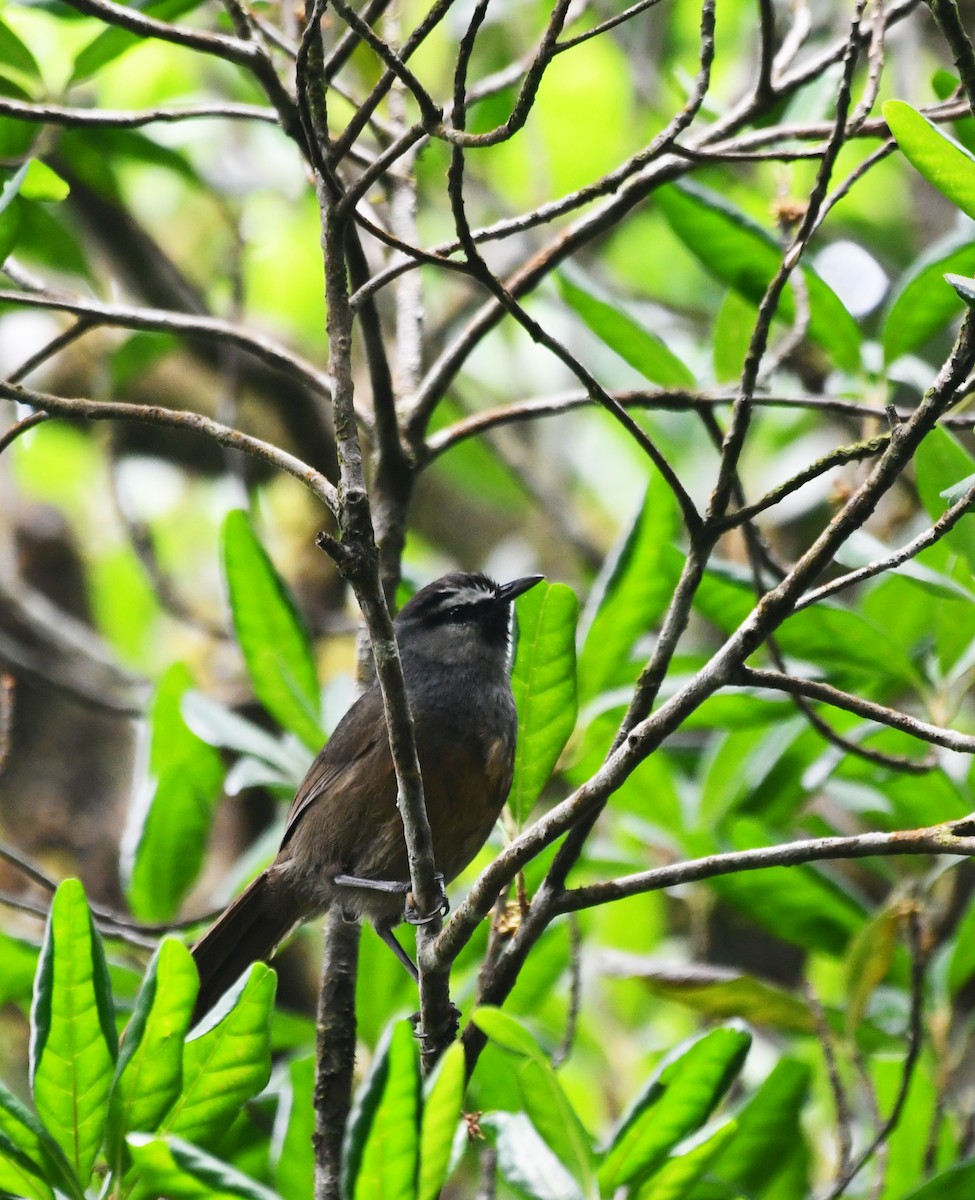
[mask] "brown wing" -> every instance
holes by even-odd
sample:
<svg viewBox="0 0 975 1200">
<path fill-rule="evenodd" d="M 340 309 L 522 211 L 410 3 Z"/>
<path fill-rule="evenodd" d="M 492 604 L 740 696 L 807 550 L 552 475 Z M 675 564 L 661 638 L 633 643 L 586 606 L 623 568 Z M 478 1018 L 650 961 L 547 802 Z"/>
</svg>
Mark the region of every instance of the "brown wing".
<svg viewBox="0 0 975 1200">
<path fill-rule="evenodd" d="M 337 805 L 343 796 L 361 795 L 364 783 L 373 785 L 380 791 L 392 768 L 379 689 L 370 689 L 357 700 L 344 716 L 328 741 L 311 765 L 296 793 L 289 812 L 281 845 L 282 849 L 288 844 L 311 805 L 321 797 L 335 796 Z"/>
</svg>

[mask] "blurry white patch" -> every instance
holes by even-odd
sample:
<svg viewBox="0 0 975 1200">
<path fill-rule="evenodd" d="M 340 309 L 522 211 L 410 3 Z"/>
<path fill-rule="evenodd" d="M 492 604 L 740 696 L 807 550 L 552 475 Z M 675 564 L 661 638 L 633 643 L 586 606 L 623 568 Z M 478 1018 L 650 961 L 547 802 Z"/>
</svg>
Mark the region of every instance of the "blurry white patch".
<svg viewBox="0 0 975 1200">
<path fill-rule="evenodd" d="M 884 298 L 888 285 L 887 273 L 862 246 L 844 239 L 827 246 L 814 258 L 814 265 L 817 273 L 837 294 L 854 317 L 862 316 L 873 310 Z"/>
<path fill-rule="evenodd" d="M 150 457 L 130 456 L 119 461 L 117 472 L 117 485 L 120 498 L 126 512 L 137 519 L 145 521 L 165 515 L 178 505 L 183 495 L 185 479 L 180 469 L 162 460 Z"/>
</svg>

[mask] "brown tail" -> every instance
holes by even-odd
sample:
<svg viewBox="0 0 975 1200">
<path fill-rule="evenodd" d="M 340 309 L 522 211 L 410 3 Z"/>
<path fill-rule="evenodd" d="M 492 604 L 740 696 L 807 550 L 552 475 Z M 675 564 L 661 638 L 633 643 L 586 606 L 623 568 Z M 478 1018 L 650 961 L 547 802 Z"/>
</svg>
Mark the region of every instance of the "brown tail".
<svg viewBox="0 0 975 1200">
<path fill-rule="evenodd" d="M 300 917 L 287 893 L 271 887 L 266 870 L 228 907 L 191 950 L 200 975 L 200 988 L 194 1013 L 194 1024 L 205 1015 L 253 962 L 269 958 Z"/>
</svg>

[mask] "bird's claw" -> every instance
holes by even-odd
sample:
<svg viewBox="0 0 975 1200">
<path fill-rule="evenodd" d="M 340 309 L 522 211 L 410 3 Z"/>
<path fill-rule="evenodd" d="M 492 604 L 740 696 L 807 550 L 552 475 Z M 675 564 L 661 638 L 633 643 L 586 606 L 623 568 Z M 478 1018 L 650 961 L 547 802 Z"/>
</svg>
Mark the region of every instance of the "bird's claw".
<svg viewBox="0 0 975 1200">
<path fill-rule="evenodd" d="M 437 907 L 434 911 L 427 914 L 421 914 L 417 912 L 413 901 L 412 894 L 407 895 L 404 912 L 404 922 L 416 926 L 428 924 L 439 917 L 446 916 L 450 909 L 449 901 L 445 891 L 443 874 L 437 872 L 434 877 L 440 892 L 440 899 Z"/>
</svg>

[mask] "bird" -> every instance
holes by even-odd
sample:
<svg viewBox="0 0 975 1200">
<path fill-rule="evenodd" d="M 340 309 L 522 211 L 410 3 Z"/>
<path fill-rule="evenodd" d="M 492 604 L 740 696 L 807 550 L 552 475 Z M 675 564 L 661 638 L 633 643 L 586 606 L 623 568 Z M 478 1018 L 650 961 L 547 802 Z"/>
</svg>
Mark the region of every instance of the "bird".
<svg viewBox="0 0 975 1200">
<path fill-rule="evenodd" d="M 335 904 L 352 920 L 368 919 L 415 978 L 416 968 L 391 931 L 404 917 L 417 923 L 429 917 L 408 913 L 409 866 L 380 688 L 374 681 L 348 710 L 308 770 L 293 799 L 277 857 L 224 911 L 191 950 L 201 978 L 194 1019 L 203 1017 L 254 961 L 266 961 L 298 924 L 322 915 Z M 533 574 L 500 585 L 482 573 L 451 572 L 418 590 L 395 619 L 394 626 L 412 718 L 436 865 L 442 885 L 449 883 L 474 859 L 496 823 L 512 783 L 517 721 L 510 675 L 511 603 L 544 578 Z"/>
</svg>

